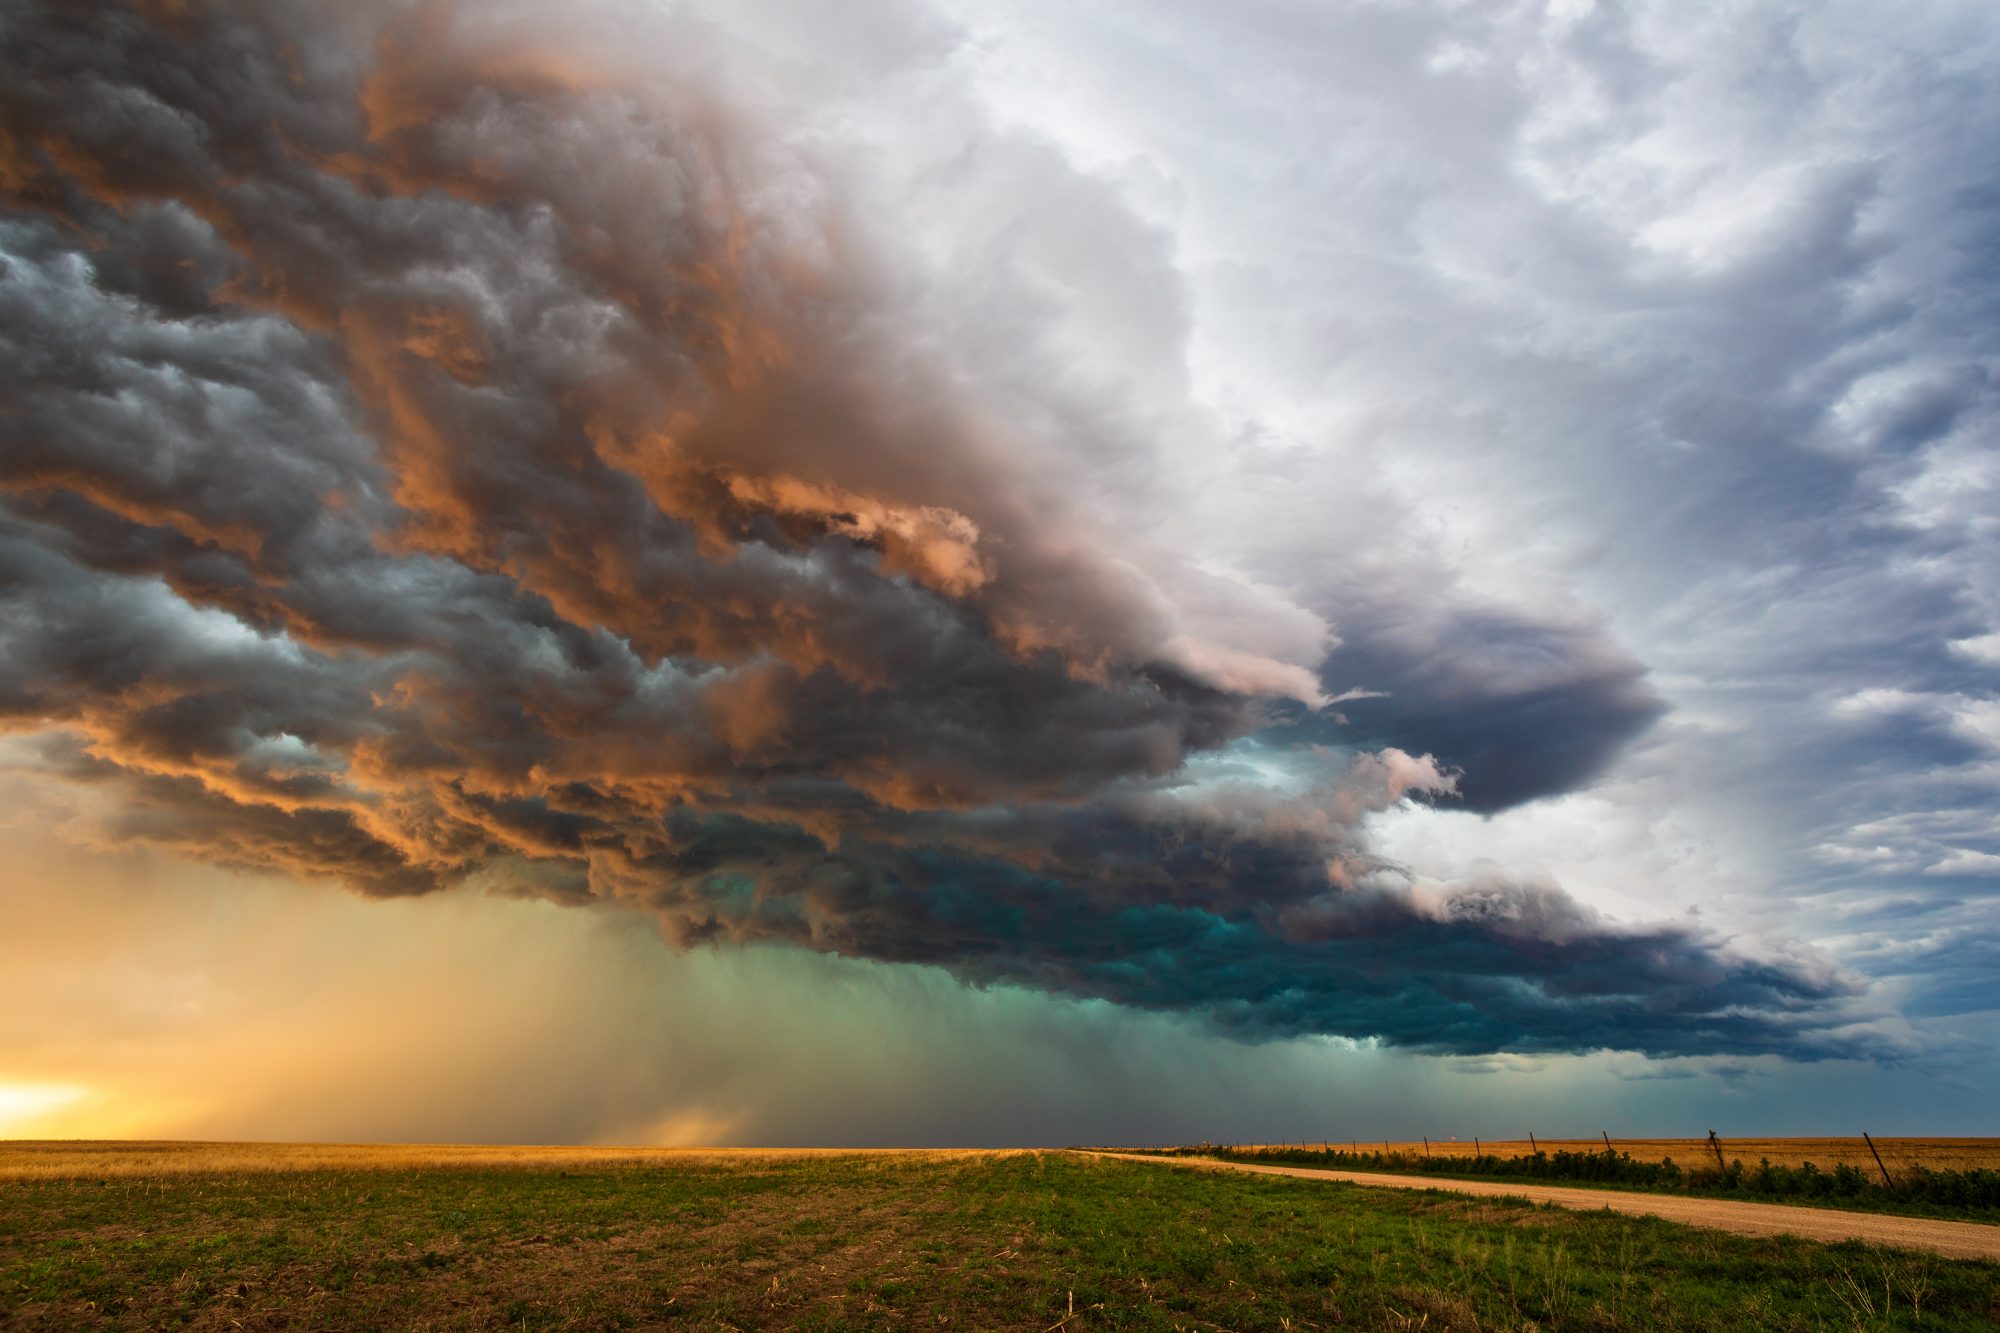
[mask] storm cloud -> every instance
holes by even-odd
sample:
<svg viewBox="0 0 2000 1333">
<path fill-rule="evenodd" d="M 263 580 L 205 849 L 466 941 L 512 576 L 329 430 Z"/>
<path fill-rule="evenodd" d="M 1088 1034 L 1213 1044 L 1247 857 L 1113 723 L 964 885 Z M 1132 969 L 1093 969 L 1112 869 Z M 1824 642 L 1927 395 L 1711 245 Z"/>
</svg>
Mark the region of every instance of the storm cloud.
<svg viewBox="0 0 2000 1333">
<path fill-rule="evenodd" d="M 1328 1033 L 1441 1052 L 1636 1050 L 1652 1054 L 1886 1054 L 1857 979 L 1808 949 L 1748 951 L 1693 922 L 1620 925 L 1534 874 L 1428 878 L 1370 849 L 1370 820 L 1418 801 L 1494 811 L 1584 785 L 1664 711 L 1640 663 L 1587 618 L 1492 607 L 1450 585 L 1413 610 L 1377 572 L 1402 552 L 1350 537 L 1312 587 L 1295 586 L 1246 539 L 1238 563 L 1203 558 L 1196 478 L 1150 465 L 1161 441 L 1225 441 L 1229 427 L 1196 403 L 1180 360 L 1186 313 L 1158 237 L 1111 193 L 1028 138 L 983 128 L 979 159 L 936 188 L 972 212 L 1031 183 L 1042 208 L 1119 239 L 1115 266 L 1044 218 L 1001 241 L 977 220 L 886 214 L 862 149 L 802 110 L 783 59 L 696 18 L 606 3 L 555 24 L 526 6 L 8 5 L 0 102 L 0 707 L 34 770 L 114 795 L 91 836 L 400 896 L 463 886 L 644 908 L 676 944 L 768 941 L 1203 1019 L 1249 1039 Z M 935 227 L 996 260 L 944 273 Z M 1104 369 L 1107 346 L 1150 368 L 1137 378 Z"/>
</svg>

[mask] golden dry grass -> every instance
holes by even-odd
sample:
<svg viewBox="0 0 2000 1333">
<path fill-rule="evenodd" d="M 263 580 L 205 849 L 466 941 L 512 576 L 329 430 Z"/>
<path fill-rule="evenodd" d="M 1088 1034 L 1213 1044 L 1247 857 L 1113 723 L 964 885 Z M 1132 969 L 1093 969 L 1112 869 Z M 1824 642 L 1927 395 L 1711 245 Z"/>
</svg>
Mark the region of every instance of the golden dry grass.
<svg viewBox="0 0 2000 1333">
<path fill-rule="evenodd" d="M 1859 1138 L 1721 1138 L 1724 1159 L 1754 1165 L 1766 1158 L 1775 1166 L 1797 1166 L 1809 1161 L 1823 1169 L 1846 1163 L 1873 1171 L 1876 1166 L 1866 1143 Z M 1875 1138 L 1874 1144 L 1889 1168 L 1920 1167 L 1937 1170 L 2000 1169 L 2000 1138 Z M 1705 1139 L 1610 1138 L 1613 1148 L 1642 1162 L 1669 1158 L 1686 1167 L 1713 1163 L 1713 1151 Z M 1424 1141 L 1326 1141 L 1325 1146 L 1336 1151 L 1387 1151 L 1423 1155 L 1427 1149 Z M 1537 1138 L 1541 1151 L 1603 1152 L 1604 1138 L 1583 1139 Z M 1529 1140 L 1480 1140 L 1476 1149 L 1489 1156 L 1520 1157 L 1534 1152 Z M 1432 1140 L 1427 1151 L 1435 1157 L 1474 1156 L 1473 1140 Z M 1302 1144 L 1241 1146 L 1242 1152 L 1322 1147 L 1318 1141 Z"/>
<path fill-rule="evenodd" d="M 172 1141 L 0 1140 L 0 1180 L 96 1179 L 301 1171 L 386 1171 L 416 1169 L 496 1169 L 555 1170 L 649 1165 L 723 1169 L 815 1156 L 921 1156 L 942 1161 L 960 1157 L 993 1155 L 962 1150 L 698 1149 L 645 1147 L 395 1144 L 311 1144 Z"/>
</svg>

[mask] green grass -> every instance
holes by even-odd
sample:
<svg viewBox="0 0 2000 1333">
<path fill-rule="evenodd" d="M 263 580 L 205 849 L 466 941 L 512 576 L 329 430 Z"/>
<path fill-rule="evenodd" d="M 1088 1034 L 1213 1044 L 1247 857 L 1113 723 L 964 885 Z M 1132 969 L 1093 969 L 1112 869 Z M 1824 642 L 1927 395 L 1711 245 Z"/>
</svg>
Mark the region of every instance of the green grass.
<svg viewBox="0 0 2000 1333">
<path fill-rule="evenodd" d="M 1990 1329 L 2000 1323 L 2000 1267 L 1855 1246 L 1738 1237 L 1639 1218 L 1538 1209 L 1522 1203 L 1224 1173 L 1183 1171 L 1062 1154 L 781 1158 L 568 1171 L 528 1168 L 294 1172 L 0 1182 L 0 1327 L 13 1328 L 686 1328 L 1239 1329 Z"/>
</svg>

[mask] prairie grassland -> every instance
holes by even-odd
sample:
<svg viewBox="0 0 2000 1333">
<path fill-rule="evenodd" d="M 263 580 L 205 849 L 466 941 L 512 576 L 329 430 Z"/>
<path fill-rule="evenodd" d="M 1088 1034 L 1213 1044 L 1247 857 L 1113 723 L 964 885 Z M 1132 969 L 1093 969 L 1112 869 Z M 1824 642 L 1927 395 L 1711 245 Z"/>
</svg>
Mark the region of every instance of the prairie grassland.
<svg viewBox="0 0 2000 1333">
<path fill-rule="evenodd" d="M 762 1162 L 834 1156 L 884 1156 L 907 1150 L 766 1149 L 404 1144 L 314 1144 L 160 1141 L 0 1140 L 0 1180 L 85 1179 L 314 1171 L 393 1171 L 443 1169 L 596 1169 L 645 1166 L 724 1170 Z M 926 1156 L 948 1156 L 952 1153 L 926 1150 Z"/>
<path fill-rule="evenodd" d="M 1869 1248 L 1698 1231 L 1651 1219 L 1545 1209 L 1518 1202 L 1152 1166 L 1063 1153 L 626 1153 L 336 1149 L 364 1165 L 293 1167 L 329 1149 L 145 1147 L 172 1169 L 17 1177 L 0 1184 L 0 1328 L 30 1330 L 174 1327 L 192 1329 L 1016 1328 L 1036 1333 L 1202 1329 L 1651 1330 L 1990 1329 L 2000 1324 L 2000 1266 Z"/>
<path fill-rule="evenodd" d="M 1844 1164 L 1875 1172 L 1875 1162 L 1863 1138 L 1721 1138 L 1725 1160 L 1741 1160 L 1752 1167 L 1765 1158 L 1774 1166 L 1799 1166 L 1809 1161 L 1825 1170 Z M 1899 1167 L 1948 1170 L 2000 1169 L 2000 1138 L 1874 1138 L 1875 1146 L 1892 1173 Z M 1476 1154 L 1509 1158 L 1530 1156 L 1536 1149 L 1526 1138 L 1513 1140 L 1439 1140 L 1389 1141 L 1386 1146 L 1391 1154 L 1471 1158 Z M 1706 1139 L 1612 1138 L 1613 1149 L 1642 1161 L 1673 1160 L 1685 1167 L 1713 1163 L 1713 1152 Z M 1536 1138 L 1541 1152 L 1603 1152 L 1605 1139 Z M 1322 1147 L 1320 1140 L 1300 1144 L 1234 1145 L 1233 1151 L 1249 1154 Z M 1386 1147 L 1382 1140 L 1326 1140 L 1323 1145 L 1333 1150 L 1381 1151 Z"/>
<path fill-rule="evenodd" d="M 2000 1222 L 2000 1170 L 1984 1166 L 1945 1167 L 1938 1159 L 1966 1160 L 1965 1140 L 1951 1141 L 1947 1153 L 1911 1151 L 1912 1142 L 1936 1146 L 1939 1140 L 1891 1141 L 1903 1149 L 1892 1168 L 1887 1162 L 1838 1160 L 1830 1165 L 1801 1143 L 1826 1144 L 1828 1140 L 1735 1140 L 1689 1156 L 1687 1140 L 1613 1141 L 1609 1152 L 1601 1138 L 1594 1144 L 1587 1140 L 1532 1141 L 1525 1151 L 1520 1144 L 1445 1144 L 1342 1143 L 1250 1146 L 1204 1145 L 1151 1151 L 1178 1158 L 1211 1156 L 1226 1161 L 1379 1173 L 1563 1183 L 1598 1188 L 1736 1199 L 1993 1223 Z M 1794 1165 L 1762 1156 L 1747 1162 L 1739 1150 L 1761 1146 L 1783 1155 L 1787 1145 L 1797 1154 Z M 1678 1159 L 1665 1149 L 1682 1148 Z"/>
</svg>

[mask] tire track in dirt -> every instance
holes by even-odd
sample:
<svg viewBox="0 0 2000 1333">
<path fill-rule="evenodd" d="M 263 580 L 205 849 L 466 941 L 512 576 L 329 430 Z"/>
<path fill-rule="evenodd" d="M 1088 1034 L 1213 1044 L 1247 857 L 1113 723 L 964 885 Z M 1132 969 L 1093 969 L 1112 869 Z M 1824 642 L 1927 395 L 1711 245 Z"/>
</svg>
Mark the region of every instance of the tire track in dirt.
<svg viewBox="0 0 2000 1333">
<path fill-rule="evenodd" d="M 1753 1236 L 1790 1235 L 1821 1242 L 1856 1241 L 1935 1253 L 1946 1258 L 2000 1260 L 2000 1226 L 1967 1222 L 1785 1205 L 1495 1181 L 1482 1181 L 1227 1162 L 1201 1158 L 1172 1158 L 1102 1151 L 1094 1156 L 1201 1169 L 1226 1170 L 1352 1183 L 1364 1186 L 1443 1191 L 1478 1196 L 1515 1198 L 1584 1210 L 1606 1209 Z"/>
</svg>

